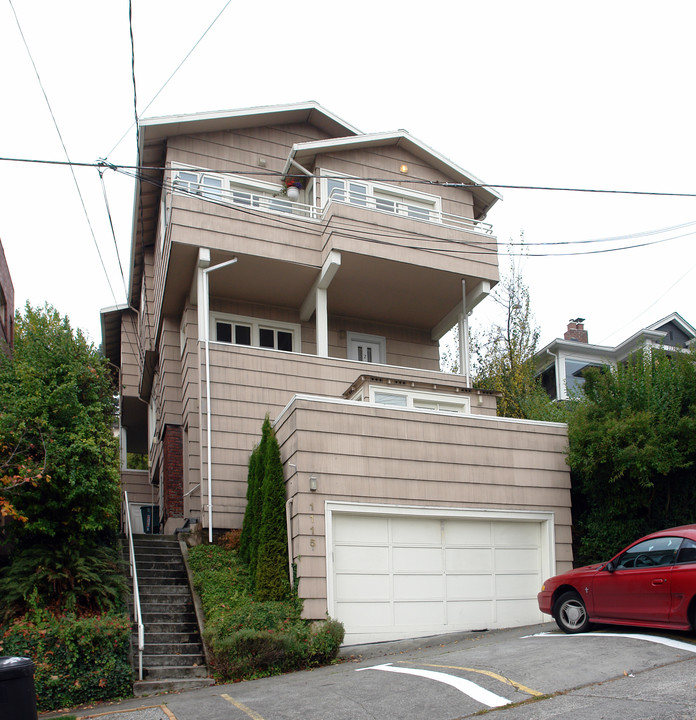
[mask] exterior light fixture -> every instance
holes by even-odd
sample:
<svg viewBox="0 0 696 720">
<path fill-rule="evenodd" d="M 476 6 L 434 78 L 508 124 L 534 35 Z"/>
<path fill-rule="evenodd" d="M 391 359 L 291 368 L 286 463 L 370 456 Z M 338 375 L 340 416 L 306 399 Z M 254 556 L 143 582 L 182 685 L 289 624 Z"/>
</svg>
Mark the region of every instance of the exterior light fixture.
<svg viewBox="0 0 696 720">
<path fill-rule="evenodd" d="M 287 196 L 290 201 L 295 202 L 299 200 L 299 188 L 293 185 L 287 188 Z"/>
<path fill-rule="evenodd" d="M 310 491 L 315 492 L 316 492 L 317 488 L 317 477 L 315 476 L 310 476 L 309 481 L 309 487 Z"/>
<path fill-rule="evenodd" d="M 402 163 L 399 169 L 401 173 L 408 173 L 408 165 Z"/>
</svg>

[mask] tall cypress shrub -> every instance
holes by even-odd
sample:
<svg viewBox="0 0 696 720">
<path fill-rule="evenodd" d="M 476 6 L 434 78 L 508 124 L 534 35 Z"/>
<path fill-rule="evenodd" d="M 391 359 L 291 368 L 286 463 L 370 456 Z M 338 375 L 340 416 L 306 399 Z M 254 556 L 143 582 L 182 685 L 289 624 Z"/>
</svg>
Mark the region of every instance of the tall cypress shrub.
<svg viewBox="0 0 696 720">
<path fill-rule="evenodd" d="M 252 452 L 249 460 L 246 498 L 247 502 L 244 517 L 242 530 L 240 538 L 239 553 L 240 559 L 248 565 L 250 561 L 252 544 L 252 538 L 256 524 L 255 512 L 256 506 L 256 494 L 259 492 L 257 480 L 257 467 L 260 460 L 259 446 L 257 444 Z"/>
<path fill-rule="evenodd" d="M 279 447 L 276 436 L 269 423 L 269 432 L 265 449 L 265 472 L 262 485 L 263 501 L 259 539 L 255 586 L 255 598 L 260 601 L 271 600 L 275 601 L 287 598 L 290 591 L 288 572 L 287 531 L 285 513 L 285 486 Z"/>
</svg>

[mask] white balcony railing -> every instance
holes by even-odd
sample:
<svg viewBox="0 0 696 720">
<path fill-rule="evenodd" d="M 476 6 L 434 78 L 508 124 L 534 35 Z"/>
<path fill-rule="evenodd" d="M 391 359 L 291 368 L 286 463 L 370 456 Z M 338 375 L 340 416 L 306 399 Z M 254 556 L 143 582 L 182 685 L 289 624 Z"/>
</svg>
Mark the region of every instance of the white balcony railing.
<svg viewBox="0 0 696 720">
<path fill-rule="evenodd" d="M 290 200 L 282 193 L 258 192 L 242 187 L 213 186 L 204 181 L 210 178 L 202 177 L 203 182 L 193 181 L 194 172 L 180 172 L 175 175 L 173 186 L 174 191 L 180 194 L 198 197 L 220 205 L 247 208 L 254 210 L 317 221 L 322 221 L 332 205 L 338 204 L 364 208 L 371 211 L 404 217 L 417 221 L 439 225 L 481 235 L 492 237 L 492 228 L 491 224 L 425 207 L 421 204 L 410 203 L 407 199 L 391 199 L 334 188 L 325 206 L 316 206 Z"/>
</svg>

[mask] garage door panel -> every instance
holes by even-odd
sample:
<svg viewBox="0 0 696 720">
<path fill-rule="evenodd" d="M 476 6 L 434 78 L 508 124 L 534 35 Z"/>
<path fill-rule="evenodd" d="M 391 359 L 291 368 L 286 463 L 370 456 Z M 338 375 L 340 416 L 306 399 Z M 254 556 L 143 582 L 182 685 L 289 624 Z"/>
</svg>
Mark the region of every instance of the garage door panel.
<svg viewBox="0 0 696 720">
<path fill-rule="evenodd" d="M 441 546 L 442 540 L 441 519 L 426 519 L 415 517 L 413 518 L 394 518 L 391 523 L 392 541 L 395 545 L 404 544 L 408 545 L 427 544 Z"/>
<path fill-rule="evenodd" d="M 344 624 L 346 628 L 357 627 L 363 628 L 367 626 L 374 628 L 388 628 L 393 626 L 393 617 L 391 603 L 379 603 L 373 602 L 368 604 L 360 603 L 342 602 L 337 605 L 336 610 L 336 615 Z"/>
<path fill-rule="evenodd" d="M 445 553 L 446 572 L 452 572 L 489 573 L 493 572 L 493 551 L 489 548 L 446 548 Z"/>
<path fill-rule="evenodd" d="M 494 579 L 492 575 L 446 575 L 446 589 L 448 601 L 454 600 L 485 599 L 492 599 L 494 595 Z"/>
<path fill-rule="evenodd" d="M 352 574 L 341 574 L 336 576 L 336 589 L 337 597 L 343 601 L 372 600 L 376 602 L 389 600 L 391 595 L 391 583 L 389 575 L 364 575 Z"/>
<path fill-rule="evenodd" d="M 389 566 L 389 551 L 387 546 L 335 546 L 334 557 L 334 564 L 336 572 L 353 571 L 361 573 L 384 572 L 388 572 Z"/>
<path fill-rule="evenodd" d="M 455 627 L 466 627 L 470 629 L 480 629 L 489 627 L 495 622 L 494 613 L 494 604 L 489 601 L 464 601 L 460 602 L 448 602 L 447 606 L 448 614 L 448 625 Z"/>
<path fill-rule="evenodd" d="M 443 555 L 441 547 L 429 548 L 415 547 L 409 548 L 397 547 L 393 548 L 392 559 L 392 568 L 394 572 L 441 572 L 443 568 Z"/>
<path fill-rule="evenodd" d="M 444 540 L 447 545 L 482 546 L 490 546 L 492 541 L 491 523 L 487 521 L 469 520 L 457 520 L 445 522 Z"/>
<path fill-rule="evenodd" d="M 445 622 L 444 605 L 442 601 L 434 601 L 432 602 L 401 602 L 394 605 L 394 620 L 396 625 L 425 627 L 430 626 L 442 626 Z"/>
<path fill-rule="evenodd" d="M 536 601 L 529 599 L 517 599 L 515 600 L 499 600 L 496 604 L 497 617 L 496 618 L 496 624 L 500 627 L 512 627 L 544 621 L 544 617 L 539 610 Z"/>
<path fill-rule="evenodd" d="M 386 545 L 389 541 L 388 526 L 388 519 L 383 517 L 367 516 L 337 516 L 334 521 L 333 533 L 335 542 L 353 542 L 357 541 L 363 544 L 381 543 Z"/>
<path fill-rule="evenodd" d="M 539 541 L 540 528 L 538 523 L 505 521 L 499 521 L 493 524 L 493 541 L 496 546 L 517 546 L 521 544 L 538 545 Z"/>
<path fill-rule="evenodd" d="M 539 573 L 526 575 L 521 574 L 505 575 L 495 575 L 495 593 L 496 597 L 509 598 L 516 598 L 527 597 L 535 595 L 539 592 L 541 584 Z"/>
<path fill-rule="evenodd" d="M 443 575 L 395 575 L 393 582 L 394 602 L 413 600 L 441 600 L 443 596 Z"/>
<path fill-rule="evenodd" d="M 538 571 L 540 559 L 539 556 L 539 550 L 536 546 L 535 548 L 496 548 L 495 553 L 495 570 L 497 573 L 534 572 Z"/>
</svg>

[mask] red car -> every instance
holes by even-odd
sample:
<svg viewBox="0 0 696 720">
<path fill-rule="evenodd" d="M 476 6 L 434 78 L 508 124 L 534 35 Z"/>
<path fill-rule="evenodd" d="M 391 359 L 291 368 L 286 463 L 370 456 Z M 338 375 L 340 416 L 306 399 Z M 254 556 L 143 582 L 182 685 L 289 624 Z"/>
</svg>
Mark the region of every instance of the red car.
<svg viewBox="0 0 696 720">
<path fill-rule="evenodd" d="M 696 525 L 687 525 L 653 533 L 635 542 L 607 562 L 575 569 L 547 580 L 538 596 L 539 610 L 553 616 L 560 629 L 567 633 L 586 632 L 592 622 L 682 630 L 696 630 Z"/>
</svg>

